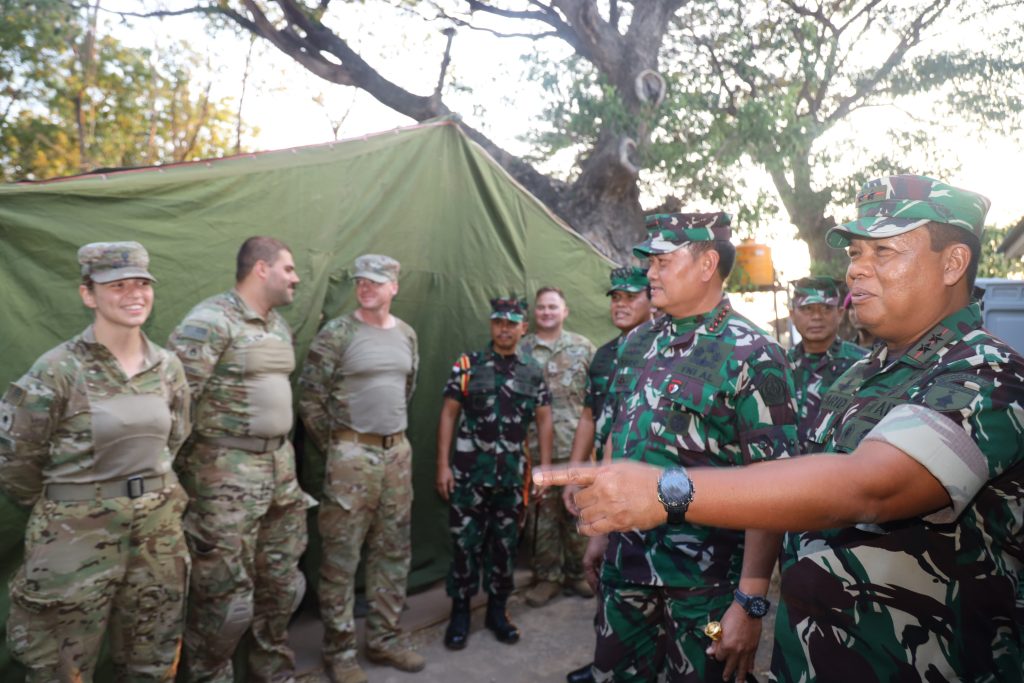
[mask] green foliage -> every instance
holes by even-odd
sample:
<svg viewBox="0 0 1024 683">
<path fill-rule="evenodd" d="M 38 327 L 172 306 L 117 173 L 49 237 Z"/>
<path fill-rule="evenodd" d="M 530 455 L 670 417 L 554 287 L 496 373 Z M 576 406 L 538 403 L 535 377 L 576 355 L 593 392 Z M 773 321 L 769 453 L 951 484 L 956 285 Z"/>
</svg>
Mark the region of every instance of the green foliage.
<svg viewBox="0 0 1024 683">
<path fill-rule="evenodd" d="M 1024 277 L 1024 264 L 1018 259 L 1011 260 L 1005 254 L 1001 254 L 996 251 L 1006 237 L 1010 228 L 1000 228 L 986 227 L 982 241 L 982 247 L 978 270 L 978 277 L 987 278 L 1015 278 Z"/>
<path fill-rule="evenodd" d="M 98 35 L 95 9 L 78 10 L 63 0 L 2 0 L 3 15 L 0 19 L 0 80 L 7 85 L 0 93 L 0 179 L 7 181 L 45 178 L 82 172 L 96 168 L 147 165 L 222 155 L 232 150 L 237 118 L 228 101 L 211 102 L 208 85 L 197 90 L 194 77 L 203 65 L 200 58 L 184 41 L 160 51 L 127 47 L 110 35 Z"/>
<path fill-rule="evenodd" d="M 840 0 L 812 3 L 771 0 L 692 0 L 678 13 L 662 45 L 659 70 L 668 80 L 669 94 L 657 115 L 648 119 L 649 144 L 640 150 L 650 186 L 671 186 L 674 195 L 736 208 L 751 226 L 783 208 L 811 249 L 813 265 L 831 275 L 845 264 L 823 244 L 829 215 L 850 216 L 852 197 L 863 180 L 880 175 L 912 172 L 947 177 L 957 164 L 935 146 L 935 133 L 968 122 L 977 136 L 983 131 L 1010 133 L 1020 128 L 1024 111 L 1024 61 L 1019 46 L 1024 35 L 1024 13 L 1018 5 L 992 7 L 977 15 L 978 5 L 967 0 L 887 2 Z M 567 145 L 589 146 L 607 122 L 639 128 L 639 121 L 619 121 L 615 94 L 593 70 L 582 65 L 539 64 L 552 104 L 544 120 L 550 129 L 532 138 L 542 156 Z M 769 173 L 778 195 L 768 200 L 745 183 L 751 166 Z M 882 122 L 861 115 L 880 106 L 895 114 Z M 839 122 L 849 122 L 845 133 L 836 128 Z"/>
</svg>

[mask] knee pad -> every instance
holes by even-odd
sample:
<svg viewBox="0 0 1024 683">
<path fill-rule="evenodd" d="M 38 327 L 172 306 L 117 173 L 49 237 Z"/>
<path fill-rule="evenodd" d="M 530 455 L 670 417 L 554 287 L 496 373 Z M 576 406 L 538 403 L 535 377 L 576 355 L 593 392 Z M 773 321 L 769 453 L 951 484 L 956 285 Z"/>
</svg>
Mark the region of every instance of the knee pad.
<svg viewBox="0 0 1024 683">
<path fill-rule="evenodd" d="M 237 643 L 252 623 L 254 613 L 251 595 L 234 597 L 226 607 L 224 621 L 220 630 L 220 637 L 228 642 Z"/>
<path fill-rule="evenodd" d="M 307 589 L 307 581 L 303 572 L 296 569 L 292 585 L 293 597 L 289 614 L 294 614 L 298 609 L 302 601 Z"/>
</svg>

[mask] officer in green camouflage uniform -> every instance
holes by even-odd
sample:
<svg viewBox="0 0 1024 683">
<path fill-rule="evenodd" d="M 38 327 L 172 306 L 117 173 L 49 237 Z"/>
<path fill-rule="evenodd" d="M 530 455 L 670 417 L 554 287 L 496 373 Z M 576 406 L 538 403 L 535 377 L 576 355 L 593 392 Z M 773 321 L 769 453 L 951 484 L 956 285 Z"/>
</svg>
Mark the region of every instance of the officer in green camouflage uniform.
<svg viewBox="0 0 1024 683">
<path fill-rule="evenodd" d="M 584 406 L 590 361 L 596 350 L 592 342 L 582 335 L 564 330 L 564 322 L 569 312 L 563 293 L 558 288 L 544 287 L 538 290 L 535 300 L 534 316 L 537 332 L 523 336 L 519 346 L 519 353 L 533 357 L 544 370 L 545 379 L 551 392 L 554 435 L 553 462 L 566 462 L 570 457 L 574 435 Z M 583 577 L 582 560 L 587 540 L 576 533 L 574 517 L 567 512 L 561 500 L 561 490 L 550 488 L 540 492 L 531 505 L 527 528 L 532 535 L 533 558 L 532 563 L 536 584 L 526 592 L 526 602 L 533 607 L 542 606 L 560 592 L 563 584 L 585 598 L 594 594 Z M 530 435 L 531 446 L 536 445 L 536 429 Z M 539 464 L 535 450 L 533 465 Z"/>
<path fill-rule="evenodd" d="M 574 436 L 569 464 L 580 464 L 595 456 L 600 461 L 604 455 L 604 447 L 610 432 L 613 415 L 602 410 L 615 372 L 617 352 L 626 335 L 637 326 L 651 320 L 651 307 L 648 281 L 645 269 L 633 265 L 613 269 L 610 273 L 610 288 L 606 293 L 610 298 L 611 320 L 622 333 L 597 349 L 589 368 L 587 391 L 578 427 Z M 593 590 L 597 591 L 603 545 L 601 551 L 593 556 L 584 552 L 583 565 L 584 575 Z M 568 683 L 587 683 L 594 680 L 590 663 L 567 674 Z M 572 484 L 563 487 L 562 499 L 566 509 L 573 517 L 578 513 L 572 497 L 578 489 Z"/>
<path fill-rule="evenodd" d="M 1014 683 L 1024 680 L 1024 638 L 1014 605 L 1024 572 L 1021 541 L 1024 501 L 1024 357 L 983 329 L 979 305 L 970 298 L 989 201 L 980 195 L 923 176 L 889 176 L 867 182 L 857 197 L 858 218 L 828 231 L 829 245 L 849 248 L 847 280 L 859 320 L 882 342 L 846 373 L 827 392 L 811 438 L 824 453 L 730 471 L 689 470 L 693 496 L 684 515 L 693 523 L 805 530 L 787 537 L 772 671 L 777 681 L 983 681 Z M 668 517 L 654 492 L 663 474 L 651 468 L 632 465 L 538 475 L 541 484 L 575 481 L 587 487 L 577 495 L 584 533 L 595 534 L 618 528 L 653 528 Z"/>
<path fill-rule="evenodd" d="M 808 433 L 817 418 L 822 397 L 835 380 L 867 353 L 863 348 L 838 338 L 838 328 L 841 317 L 839 288 L 831 278 L 802 278 L 795 283 L 790 312 L 791 319 L 802 338 L 786 355 L 793 375 L 799 419 L 798 428 L 801 450 L 806 452 L 809 446 Z"/>
<path fill-rule="evenodd" d="M 366 593 L 370 606 L 366 621 L 367 658 L 410 672 L 424 668 L 424 658 L 412 649 L 399 628 L 411 558 L 412 450 L 404 431 L 408 427 L 407 406 L 414 390 L 419 361 L 416 334 L 410 326 L 390 313 L 391 302 L 398 291 L 400 263 L 386 255 L 368 254 L 356 258 L 353 271 L 358 309 L 327 322 L 313 341 L 302 370 L 299 412 L 311 438 L 326 457 L 324 488 L 318 518 L 323 553 L 318 590 L 321 617 L 325 627 L 324 656 L 335 683 L 364 683 L 368 678 L 356 661 L 357 646 L 353 608 L 356 572 L 365 541 Z"/>
<path fill-rule="evenodd" d="M 501 642 L 514 643 L 520 638 L 517 628 L 506 619 L 506 601 L 512 590 L 518 538 L 518 524 L 524 505 L 525 441 L 528 427 L 536 418 L 540 439 L 541 462 L 550 463 L 552 443 L 551 399 L 541 367 L 529 357 L 515 350 L 522 335 L 526 304 L 515 297 L 491 300 L 491 345 L 485 350 L 464 354 L 457 359 L 443 393 L 444 398 L 438 430 L 437 457 L 437 490 L 450 504 L 449 524 L 453 542 L 453 556 L 445 587 L 454 604 L 444 643 L 450 649 L 464 649 L 468 635 L 471 597 L 478 591 L 481 572 L 488 600 L 485 624 Z M 449 460 L 453 436 L 456 446 Z"/>
<path fill-rule="evenodd" d="M 170 336 L 169 346 L 182 360 L 192 394 L 194 430 L 175 464 L 190 501 L 184 522 L 193 564 L 185 639 L 186 662 L 191 682 L 233 682 L 232 656 L 242 636 L 251 629 L 248 681 L 292 681 L 293 655 L 287 643 L 287 625 L 304 592 L 305 582 L 297 563 L 306 546 L 307 497 L 297 483 L 293 448 L 288 437 L 293 422 L 290 375 L 295 366 L 291 329 L 275 308 L 291 303 L 298 280 L 291 252 L 281 241 L 266 237 L 250 237 L 239 250 L 235 289 L 206 299 L 191 310 Z"/>
<path fill-rule="evenodd" d="M 635 255 L 652 259 L 649 274 L 653 304 L 669 315 L 638 327 L 620 344 L 616 376 L 604 409 L 615 415 L 611 431 L 612 459 L 637 459 L 661 467 L 700 465 L 724 468 L 796 454 L 796 419 L 792 382 L 782 348 L 752 323 L 734 311 L 722 288 L 736 254 L 730 242 L 730 219 L 726 213 L 656 214 L 647 218 L 649 239 L 634 249 Z M 726 665 L 704 654 L 709 642 L 702 630 L 708 619 L 721 620 L 731 638 L 719 644 L 726 649 L 730 675 L 734 666 L 742 678 L 750 669 L 760 633 L 760 618 L 746 614 L 734 601 L 734 589 L 763 597 L 779 547 L 780 536 L 753 531 L 747 533 L 683 523 L 647 532 L 612 533 L 608 538 L 601 578 L 604 606 L 599 625 L 594 670 L 596 680 L 649 681 L 665 675 L 669 681 L 721 681 Z"/>
<path fill-rule="evenodd" d="M 82 333 L 41 356 L 23 378 L 9 386 L 0 405 L 0 491 L 20 505 L 32 508 L 26 532 L 24 562 L 11 582 L 7 640 L 11 655 L 27 667 L 30 682 L 92 681 L 101 644 L 107 634 L 118 681 L 174 681 L 180 649 L 189 559 L 180 522 L 187 500 L 172 470 L 172 458 L 189 431 L 189 390 L 178 358 L 150 342 L 140 330 L 152 308 L 153 294 L 146 250 L 136 242 L 86 244 L 78 253 L 83 281 L 79 291 L 86 306 L 95 310 L 95 322 Z"/>
</svg>

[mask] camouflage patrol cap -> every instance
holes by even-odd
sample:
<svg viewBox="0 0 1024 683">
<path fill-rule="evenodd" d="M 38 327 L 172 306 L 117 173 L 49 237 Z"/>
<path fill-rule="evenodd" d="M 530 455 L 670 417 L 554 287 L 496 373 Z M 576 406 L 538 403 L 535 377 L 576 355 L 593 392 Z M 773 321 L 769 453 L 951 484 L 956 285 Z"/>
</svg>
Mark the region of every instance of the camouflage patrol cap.
<svg viewBox="0 0 1024 683">
<path fill-rule="evenodd" d="M 77 255 L 82 277 L 87 277 L 94 282 L 104 284 L 124 279 L 139 278 L 155 281 L 157 279 L 148 272 L 149 258 L 147 251 L 140 243 L 132 241 L 122 242 L 99 242 L 86 244 L 80 248 Z"/>
<path fill-rule="evenodd" d="M 622 291 L 634 293 L 645 291 L 649 285 L 645 269 L 634 266 L 627 266 L 613 269 L 610 273 L 611 288 L 607 290 L 606 295 L 609 296 L 615 291 Z"/>
<path fill-rule="evenodd" d="M 525 300 L 513 295 L 509 297 L 499 298 L 494 298 L 490 300 L 492 310 L 490 316 L 490 320 L 503 319 L 518 323 L 524 322 L 528 305 Z"/>
<path fill-rule="evenodd" d="M 805 277 L 794 282 L 792 302 L 793 307 L 797 308 L 814 304 L 824 304 L 828 306 L 838 306 L 840 302 L 840 294 L 837 282 L 831 278 L 825 277 Z"/>
<path fill-rule="evenodd" d="M 890 237 L 905 233 L 934 221 L 962 229 L 980 240 L 983 232 L 985 217 L 991 203 L 986 197 L 970 191 L 954 187 L 931 178 L 914 175 L 898 175 L 874 179 L 864 185 L 856 199 L 858 219 L 832 228 L 826 235 L 827 244 L 836 248 L 847 247 L 852 239 L 860 238 L 877 239 Z"/>
<path fill-rule="evenodd" d="M 386 255 L 370 254 L 364 254 L 355 259 L 353 278 L 363 278 L 378 283 L 397 282 L 400 271 L 400 265 L 398 261 Z"/>
<path fill-rule="evenodd" d="M 698 241 L 729 240 L 731 236 L 731 216 L 721 211 L 711 213 L 689 213 L 655 214 L 646 216 L 645 225 L 648 232 L 648 240 L 633 247 L 633 252 L 637 257 L 642 257 L 673 252 L 687 242 Z"/>
</svg>

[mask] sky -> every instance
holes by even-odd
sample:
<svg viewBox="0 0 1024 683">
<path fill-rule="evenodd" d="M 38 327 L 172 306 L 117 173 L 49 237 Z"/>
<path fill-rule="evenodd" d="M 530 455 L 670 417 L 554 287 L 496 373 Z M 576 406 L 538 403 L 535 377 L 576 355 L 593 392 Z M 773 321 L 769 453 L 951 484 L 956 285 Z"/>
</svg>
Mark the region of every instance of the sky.
<svg viewBox="0 0 1024 683">
<path fill-rule="evenodd" d="M 258 42 L 250 66 L 250 76 L 243 107 L 244 121 L 258 131 L 247 140 L 251 150 L 277 149 L 356 137 L 415 123 L 357 90 L 322 81 L 267 44 Z M 445 103 L 511 153 L 525 154 L 530 148 L 519 138 L 537 124 L 543 104 L 535 85 L 528 80 L 523 56 L 538 48 L 555 61 L 569 56 L 569 48 L 559 41 L 536 42 L 525 39 L 497 39 L 486 33 L 460 28 L 454 40 L 448 81 L 460 86 L 446 93 Z M 429 26 L 413 13 L 397 14 L 387 3 L 371 1 L 349 5 L 342 34 L 356 51 L 379 54 L 371 64 L 389 78 L 417 94 L 426 95 L 433 89 L 446 42 L 437 25 Z M 1024 142 L 993 137 L 984 142 L 977 140 L 977 131 L 966 129 L 938 141 L 960 165 L 960 171 L 944 179 L 952 184 L 980 191 L 993 201 L 988 224 L 1002 226 L 1014 224 L 1024 216 L 1024 193 L 1019 190 L 1019 171 L 1024 165 Z M 160 21 L 136 20 L 130 30 L 111 22 L 108 28 L 125 43 L 160 46 L 185 37 L 194 48 L 209 55 L 214 91 L 223 97 L 238 98 L 249 41 L 222 34 L 210 40 L 200 19 L 171 18 Z M 783 218 L 764 226 L 763 239 L 772 249 L 776 268 L 782 282 L 806 275 L 809 265 L 806 246 L 795 238 L 795 229 Z M 911 122 L 908 112 L 891 106 L 861 111 L 831 133 L 839 138 L 877 127 L 893 119 Z M 137 11 L 143 0 L 103 0 L 105 9 Z M 151 0 L 172 8 L 191 5 L 191 0 Z M 753 183 L 769 186 L 766 175 L 754 169 L 749 172 Z M 540 170 L 558 170 L 571 160 L 555 158 Z M 837 213 L 838 220 L 853 218 L 852 201 L 845 213 Z M 660 204 L 662 197 L 642 197 L 646 206 Z M 705 210 L 712 207 L 694 206 L 686 209 Z"/>
</svg>

